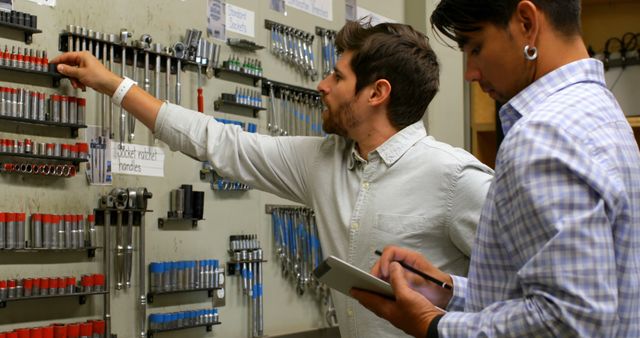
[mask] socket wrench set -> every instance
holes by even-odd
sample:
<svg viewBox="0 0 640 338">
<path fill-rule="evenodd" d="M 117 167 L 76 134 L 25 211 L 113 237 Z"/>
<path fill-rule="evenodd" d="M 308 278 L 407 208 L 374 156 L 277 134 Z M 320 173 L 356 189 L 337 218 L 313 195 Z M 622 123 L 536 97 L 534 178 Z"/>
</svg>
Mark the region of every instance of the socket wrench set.
<svg viewBox="0 0 640 338">
<path fill-rule="evenodd" d="M 239 57 L 235 55 L 230 55 L 227 61 L 223 61 L 221 69 L 226 70 L 243 73 L 251 76 L 262 77 L 263 75 L 263 70 L 262 65 L 260 60 L 252 58 L 247 58 L 245 57 L 243 62 L 241 62 Z"/>
<path fill-rule="evenodd" d="M 43 122 L 50 122 L 78 126 L 83 126 L 86 118 L 86 99 L 82 98 L 55 94 L 51 94 L 47 99 L 45 93 L 20 88 L 0 87 L 0 116 L 29 120 Z"/>
<path fill-rule="evenodd" d="M 263 108 L 263 102 L 261 94 L 259 90 L 254 90 L 246 88 L 240 88 L 236 87 L 234 94 L 230 94 L 226 93 L 221 94 L 221 98 L 226 101 L 233 102 L 254 107 Z"/>
<path fill-rule="evenodd" d="M 81 278 L 81 283 L 77 283 L 78 278 L 68 276 L 60 277 L 25 278 L 21 279 L 0 280 L 0 301 L 25 298 L 44 296 L 57 296 L 72 295 L 93 292 L 100 292 L 104 291 L 104 275 L 98 274 L 92 275 L 83 275 Z M 91 279 L 91 286 L 89 289 L 89 285 L 88 279 Z"/>
<path fill-rule="evenodd" d="M 11 332 L 0 332 L 0 338 L 106 338 L 105 329 L 105 320 L 89 320 L 85 322 L 64 324 L 60 323 L 56 323 L 45 327 L 27 328 L 20 328 L 16 329 Z"/>
<path fill-rule="evenodd" d="M 23 163 L 0 163 L 0 173 L 14 173 L 46 176 L 67 177 L 74 177 L 78 171 L 74 165 L 64 164 L 34 164 L 21 162 Z"/>
<path fill-rule="evenodd" d="M 207 260 L 177 261 L 165 262 L 153 262 L 149 264 L 150 280 L 150 292 L 155 293 L 196 290 L 203 289 L 212 289 L 221 288 L 224 284 L 224 269 L 219 265 L 219 261 L 215 259 L 209 259 Z"/>
<path fill-rule="evenodd" d="M 46 50 L 35 50 L 31 48 L 24 48 L 13 46 L 11 46 L 11 51 L 9 51 L 9 46 L 5 45 L 3 53 L 0 49 L 0 66 L 25 70 L 44 72 L 49 72 L 49 64 Z"/>
<path fill-rule="evenodd" d="M 0 153 L 19 154 L 29 154 L 50 157 L 58 157 L 64 159 L 88 159 L 89 145 L 83 142 L 79 142 L 74 144 L 50 143 L 40 143 L 33 141 L 30 139 L 19 140 L 11 139 L 0 139 Z"/>
<path fill-rule="evenodd" d="M 10 11 L 0 11 L 0 24 L 7 24 L 29 28 L 36 30 L 37 28 L 37 16 L 28 13 L 17 11 L 12 10 Z"/>
<path fill-rule="evenodd" d="M 88 215 L 86 223 L 83 215 L 68 214 L 64 215 L 40 214 L 31 214 L 31 225 L 27 230 L 25 222 L 26 218 L 26 213 L 14 213 L 0 212 L 0 249 L 72 249 L 93 248 L 97 244 L 96 235 L 95 220 L 93 215 Z M 29 230 L 29 235 L 24 234 Z"/>
<path fill-rule="evenodd" d="M 218 309 L 212 308 L 214 309 L 206 309 L 185 311 L 168 313 L 164 313 L 150 314 L 148 317 L 150 330 L 158 330 L 175 329 L 199 326 L 220 324 Z"/>
</svg>

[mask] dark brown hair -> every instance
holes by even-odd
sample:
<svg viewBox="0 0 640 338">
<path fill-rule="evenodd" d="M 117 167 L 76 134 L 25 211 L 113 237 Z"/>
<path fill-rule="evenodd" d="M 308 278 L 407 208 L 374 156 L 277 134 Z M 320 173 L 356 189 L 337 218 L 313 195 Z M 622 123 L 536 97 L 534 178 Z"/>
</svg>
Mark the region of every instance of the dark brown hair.
<svg viewBox="0 0 640 338">
<path fill-rule="evenodd" d="M 339 53 L 347 51 L 354 52 L 350 64 L 356 76 L 356 93 L 366 86 L 380 79 L 386 79 L 391 85 L 390 101 L 388 107 L 390 121 L 394 127 L 401 129 L 418 121 L 423 117 L 429 104 L 437 92 L 439 85 L 439 67 L 436 55 L 428 43 L 428 38 L 408 25 L 391 23 L 383 23 L 373 26 L 367 21 L 349 21 L 338 33 L 336 37 L 336 46 Z"/>
<path fill-rule="evenodd" d="M 431 16 L 431 25 L 443 35 L 457 42 L 461 48 L 466 42 L 464 36 L 458 33 L 479 31 L 482 24 L 489 23 L 502 28 L 506 28 L 518 5 L 521 0 L 441 0 Z M 581 10 L 580 0 L 529 0 L 544 13 L 556 30 L 565 36 L 570 37 L 581 34 L 580 20 Z"/>
</svg>

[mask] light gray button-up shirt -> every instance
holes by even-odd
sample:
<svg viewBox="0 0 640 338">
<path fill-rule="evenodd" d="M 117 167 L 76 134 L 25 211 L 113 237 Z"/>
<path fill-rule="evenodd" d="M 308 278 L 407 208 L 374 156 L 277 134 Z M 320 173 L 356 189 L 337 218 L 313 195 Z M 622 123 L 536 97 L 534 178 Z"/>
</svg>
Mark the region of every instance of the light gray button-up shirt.
<svg viewBox="0 0 640 338">
<path fill-rule="evenodd" d="M 465 151 L 437 141 L 427 134 L 421 121 L 403 129 L 371 153 L 366 161 L 359 156 L 353 141 L 334 135 L 326 137 L 276 137 L 243 132 L 239 127 L 218 123 L 211 117 L 166 102 L 161 108 L 155 124 L 156 136 L 168 144 L 172 150 L 179 150 L 202 161 L 208 160 L 221 175 L 244 182 L 258 189 L 307 205 L 315 210 L 323 254 L 336 256 L 368 271 L 377 259 L 373 250 L 392 244 L 417 250 L 424 254 L 440 269 L 458 275 L 466 275 L 477 223 L 494 172 Z M 402 332 L 376 316 L 351 298 L 333 292 L 342 337 L 389 337 L 406 336 Z"/>
</svg>

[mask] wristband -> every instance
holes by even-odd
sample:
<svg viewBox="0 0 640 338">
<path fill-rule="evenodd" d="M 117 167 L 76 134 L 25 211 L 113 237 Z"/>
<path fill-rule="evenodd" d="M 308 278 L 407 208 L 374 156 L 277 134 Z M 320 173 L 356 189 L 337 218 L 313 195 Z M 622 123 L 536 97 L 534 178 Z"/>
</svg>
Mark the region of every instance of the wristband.
<svg viewBox="0 0 640 338">
<path fill-rule="evenodd" d="M 127 93 L 131 88 L 133 85 L 137 85 L 137 82 L 136 82 L 129 78 L 125 76 L 123 80 L 118 87 L 111 98 L 112 103 L 118 106 L 121 106 L 122 101 Z"/>
</svg>

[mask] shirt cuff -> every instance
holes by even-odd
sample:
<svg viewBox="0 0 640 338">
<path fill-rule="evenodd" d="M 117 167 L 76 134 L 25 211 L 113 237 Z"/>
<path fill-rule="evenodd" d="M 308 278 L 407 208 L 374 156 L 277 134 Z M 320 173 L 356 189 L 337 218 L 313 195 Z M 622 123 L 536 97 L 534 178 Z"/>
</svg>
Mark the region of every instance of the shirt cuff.
<svg viewBox="0 0 640 338">
<path fill-rule="evenodd" d="M 438 324 L 444 315 L 438 315 L 432 319 L 427 330 L 426 338 L 439 338 L 438 328 Z"/>
<path fill-rule="evenodd" d="M 453 282 L 453 295 L 449 302 L 450 303 L 446 306 L 447 311 L 463 311 L 465 304 L 465 298 L 467 286 L 467 278 L 454 275 L 451 275 Z"/>
</svg>

